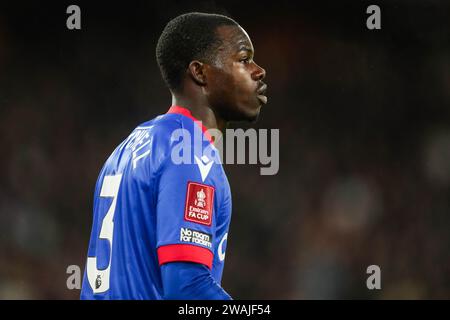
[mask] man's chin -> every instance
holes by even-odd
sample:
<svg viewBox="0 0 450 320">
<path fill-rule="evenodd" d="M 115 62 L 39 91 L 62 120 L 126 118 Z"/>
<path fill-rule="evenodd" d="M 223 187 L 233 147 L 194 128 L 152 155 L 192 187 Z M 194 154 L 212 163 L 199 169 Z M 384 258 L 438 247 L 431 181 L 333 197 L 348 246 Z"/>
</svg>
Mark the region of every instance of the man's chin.
<svg viewBox="0 0 450 320">
<path fill-rule="evenodd" d="M 251 117 L 249 117 L 247 121 L 251 123 L 256 123 L 259 119 L 260 112 L 259 111 L 256 113 L 257 114 Z"/>
<path fill-rule="evenodd" d="M 233 114 L 228 114 L 227 121 L 235 122 L 243 121 L 251 123 L 254 123 L 258 121 L 260 113 L 261 107 L 262 106 L 260 106 L 255 109 L 249 108 L 242 108 Z"/>
<path fill-rule="evenodd" d="M 250 113 L 247 117 L 246 121 L 250 122 L 251 123 L 256 123 L 258 121 L 260 113 L 261 107 L 260 107 L 255 111 Z"/>
<path fill-rule="evenodd" d="M 258 121 L 262 105 L 253 105 L 250 107 L 242 108 L 240 113 L 240 117 L 239 121 L 245 121 L 250 123 L 254 123 Z"/>
</svg>

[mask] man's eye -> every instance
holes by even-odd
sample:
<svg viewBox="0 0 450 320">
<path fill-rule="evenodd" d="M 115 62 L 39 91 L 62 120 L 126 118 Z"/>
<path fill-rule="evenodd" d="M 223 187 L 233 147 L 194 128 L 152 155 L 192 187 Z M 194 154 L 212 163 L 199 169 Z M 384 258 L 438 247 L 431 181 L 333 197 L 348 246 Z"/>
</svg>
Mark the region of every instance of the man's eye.
<svg viewBox="0 0 450 320">
<path fill-rule="evenodd" d="M 240 62 L 245 64 L 249 63 L 250 59 L 248 58 L 243 58 L 239 60 L 241 61 Z"/>
</svg>

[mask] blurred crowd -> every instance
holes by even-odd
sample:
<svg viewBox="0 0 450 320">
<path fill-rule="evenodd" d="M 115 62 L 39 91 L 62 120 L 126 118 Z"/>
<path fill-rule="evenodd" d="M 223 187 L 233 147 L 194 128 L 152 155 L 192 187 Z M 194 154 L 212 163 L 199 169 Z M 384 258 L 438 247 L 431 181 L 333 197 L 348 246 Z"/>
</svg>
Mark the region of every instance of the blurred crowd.
<svg viewBox="0 0 450 320">
<path fill-rule="evenodd" d="M 266 69 L 269 101 L 256 124 L 236 123 L 232 127 L 280 129 L 280 170 L 275 176 L 260 176 L 259 165 L 225 165 L 233 196 L 233 212 L 223 282 L 224 288 L 237 299 L 432 298 L 450 298 L 450 110 L 450 8 L 439 2 L 399 2 L 382 10 L 382 30 L 370 31 L 365 27 L 366 14 L 362 5 L 297 6 L 284 2 L 264 8 L 235 1 L 220 5 L 203 2 L 199 5 L 172 3 L 152 5 L 143 0 L 119 8 L 82 4 L 82 31 L 68 31 L 65 27 L 65 4 L 47 4 L 52 8 L 0 6 L 0 258 L 0 299 L 78 299 L 79 291 L 66 288 L 68 265 L 79 265 L 83 272 L 91 228 L 94 185 L 103 163 L 116 146 L 139 124 L 166 111 L 170 105 L 170 96 L 159 74 L 154 52 L 157 39 L 166 22 L 177 14 L 194 9 L 227 12 L 248 31 L 255 48 L 255 61 Z M 367 268 L 377 264 L 381 270 L 381 290 L 367 290 Z"/>
</svg>

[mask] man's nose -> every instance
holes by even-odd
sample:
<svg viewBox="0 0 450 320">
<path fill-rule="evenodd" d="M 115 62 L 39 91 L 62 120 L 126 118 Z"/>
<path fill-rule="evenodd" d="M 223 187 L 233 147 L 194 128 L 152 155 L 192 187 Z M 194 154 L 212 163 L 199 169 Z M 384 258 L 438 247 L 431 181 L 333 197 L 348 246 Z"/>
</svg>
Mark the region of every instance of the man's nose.
<svg viewBox="0 0 450 320">
<path fill-rule="evenodd" d="M 264 79 L 266 75 L 266 73 L 265 69 L 261 67 L 255 63 L 256 67 L 256 69 L 253 75 L 254 80 L 259 81 Z"/>
</svg>

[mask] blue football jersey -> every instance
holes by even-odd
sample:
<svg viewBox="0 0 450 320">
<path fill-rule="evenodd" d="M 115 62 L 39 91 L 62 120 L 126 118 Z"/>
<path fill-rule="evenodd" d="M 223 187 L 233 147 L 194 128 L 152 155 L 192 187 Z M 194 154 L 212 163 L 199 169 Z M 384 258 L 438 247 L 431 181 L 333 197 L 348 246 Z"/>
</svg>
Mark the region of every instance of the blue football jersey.
<svg viewBox="0 0 450 320">
<path fill-rule="evenodd" d="M 173 105 L 168 112 L 138 126 L 114 151 L 107 160 L 100 173 L 95 187 L 92 229 L 82 287 L 81 299 L 164 299 L 161 272 L 161 265 L 172 262 L 192 262 L 206 265 L 217 283 L 221 283 L 228 232 L 231 216 L 231 194 L 229 184 L 218 154 L 205 127 L 191 115 L 190 110 Z"/>
</svg>

